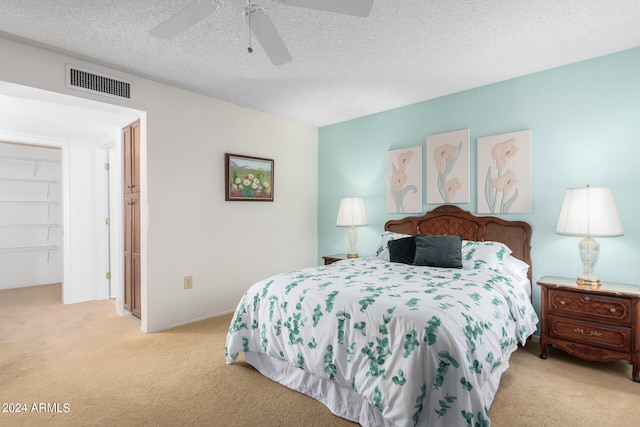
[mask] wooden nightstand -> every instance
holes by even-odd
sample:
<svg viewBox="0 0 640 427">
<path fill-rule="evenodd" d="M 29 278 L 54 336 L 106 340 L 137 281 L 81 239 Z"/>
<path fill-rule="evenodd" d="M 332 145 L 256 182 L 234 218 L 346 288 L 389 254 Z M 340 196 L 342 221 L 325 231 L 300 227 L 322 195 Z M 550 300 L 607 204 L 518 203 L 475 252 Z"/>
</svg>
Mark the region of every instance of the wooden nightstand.
<svg viewBox="0 0 640 427">
<path fill-rule="evenodd" d="M 589 361 L 604 361 L 614 359 L 628 360 L 633 364 L 632 377 L 634 381 L 640 382 L 640 286 L 631 284 L 604 282 L 598 287 L 578 286 L 573 279 L 549 276 L 544 276 L 537 283 L 541 288 L 541 330 L 540 343 L 541 351 L 540 358 L 547 359 L 547 346 L 552 344 L 576 356 Z"/>
<path fill-rule="evenodd" d="M 347 255 L 345 254 L 338 254 L 334 255 L 330 255 L 321 257 L 324 259 L 324 265 L 329 265 L 333 263 L 338 261 L 347 259 Z"/>
</svg>

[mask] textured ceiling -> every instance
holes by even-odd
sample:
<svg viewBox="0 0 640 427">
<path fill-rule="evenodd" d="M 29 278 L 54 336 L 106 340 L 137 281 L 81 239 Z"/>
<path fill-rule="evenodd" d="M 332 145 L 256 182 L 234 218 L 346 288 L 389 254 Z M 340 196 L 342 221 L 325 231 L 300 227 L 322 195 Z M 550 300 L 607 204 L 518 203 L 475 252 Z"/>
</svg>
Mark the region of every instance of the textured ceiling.
<svg viewBox="0 0 640 427">
<path fill-rule="evenodd" d="M 273 66 L 256 41 L 252 41 L 254 52 L 248 54 L 249 30 L 241 15 L 246 0 L 226 0 L 218 11 L 173 40 L 168 41 L 150 36 L 148 31 L 193 0 L 0 0 L 0 37 L 27 43 L 276 115 L 318 126 L 323 126 L 580 61 L 640 46 L 640 0 L 375 0 L 370 17 L 361 18 L 287 6 L 271 0 L 256 0 L 271 16 L 294 60 L 282 66 Z"/>
</svg>

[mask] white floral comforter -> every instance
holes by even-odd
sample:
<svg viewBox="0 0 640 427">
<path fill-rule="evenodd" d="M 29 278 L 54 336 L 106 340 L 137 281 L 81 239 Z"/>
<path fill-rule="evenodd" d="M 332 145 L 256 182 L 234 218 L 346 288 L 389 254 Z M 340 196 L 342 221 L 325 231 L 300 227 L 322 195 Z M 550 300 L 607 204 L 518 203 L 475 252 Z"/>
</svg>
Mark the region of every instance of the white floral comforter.
<svg viewBox="0 0 640 427">
<path fill-rule="evenodd" d="M 489 410 L 500 376 L 508 365 L 509 355 L 535 331 L 538 318 L 524 290 L 516 286 L 508 276 L 480 269 L 472 270 L 429 268 L 387 262 L 376 258 L 359 258 L 321 267 L 288 272 L 257 283 L 246 292 L 238 306 L 229 329 L 226 346 L 226 363 L 233 363 L 240 352 L 260 352 L 305 371 L 305 375 L 329 380 L 333 385 L 354 390 L 379 413 L 385 424 L 403 426 L 489 426 Z"/>
</svg>

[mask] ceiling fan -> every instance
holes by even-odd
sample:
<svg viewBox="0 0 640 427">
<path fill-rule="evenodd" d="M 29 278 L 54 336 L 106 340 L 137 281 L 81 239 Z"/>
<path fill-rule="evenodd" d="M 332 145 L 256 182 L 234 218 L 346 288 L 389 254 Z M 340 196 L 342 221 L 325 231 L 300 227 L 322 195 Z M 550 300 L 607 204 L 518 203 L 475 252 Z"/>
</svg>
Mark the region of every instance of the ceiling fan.
<svg viewBox="0 0 640 427">
<path fill-rule="evenodd" d="M 278 31 L 270 18 L 262 7 L 256 4 L 251 0 L 247 0 L 243 15 L 250 29 L 274 65 L 279 65 L 290 62 L 292 58 Z M 213 13 L 222 5 L 222 0 L 195 0 L 148 32 L 153 36 L 166 39 L 172 39 Z M 367 17 L 372 9 L 373 0 L 271 0 L 285 5 L 363 17 Z M 252 53 L 250 45 L 248 49 Z"/>
</svg>

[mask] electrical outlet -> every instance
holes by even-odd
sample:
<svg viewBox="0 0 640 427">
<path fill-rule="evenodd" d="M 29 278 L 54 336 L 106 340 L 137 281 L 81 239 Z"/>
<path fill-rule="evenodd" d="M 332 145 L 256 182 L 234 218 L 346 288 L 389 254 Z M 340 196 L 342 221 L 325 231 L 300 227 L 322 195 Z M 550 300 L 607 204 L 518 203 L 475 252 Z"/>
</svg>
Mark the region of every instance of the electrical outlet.
<svg viewBox="0 0 640 427">
<path fill-rule="evenodd" d="M 191 276 L 184 276 L 184 289 L 192 289 L 193 285 L 193 277 Z"/>
</svg>

